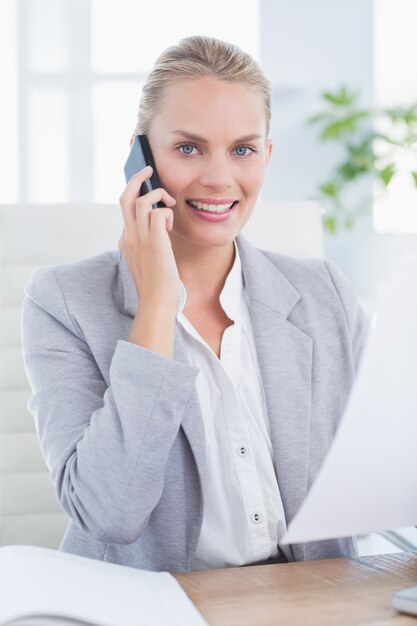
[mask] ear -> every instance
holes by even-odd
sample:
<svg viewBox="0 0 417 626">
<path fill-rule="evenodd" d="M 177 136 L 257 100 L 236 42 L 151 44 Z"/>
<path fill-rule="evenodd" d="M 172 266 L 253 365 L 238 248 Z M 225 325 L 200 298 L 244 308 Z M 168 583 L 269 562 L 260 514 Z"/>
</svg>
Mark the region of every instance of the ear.
<svg viewBox="0 0 417 626">
<path fill-rule="evenodd" d="M 266 153 L 266 157 L 265 161 L 266 165 L 268 165 L 271 157 L 273 146 L 272 140 L 268 138 L 267 143 Z"/>
</svg>

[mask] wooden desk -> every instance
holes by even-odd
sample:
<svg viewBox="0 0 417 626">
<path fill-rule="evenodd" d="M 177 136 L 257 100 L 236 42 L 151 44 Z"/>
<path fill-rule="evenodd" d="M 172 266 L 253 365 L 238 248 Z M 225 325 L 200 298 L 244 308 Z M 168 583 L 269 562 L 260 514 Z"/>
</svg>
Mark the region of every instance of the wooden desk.
<svg viewBox="0 0 417 626">
<path fill-rule="evenodd" d="M 417 626 L 417 618 L 397 613 L 391 606 L 391 592 L 410 586 L 417 586 L 417 554 L 400 554 L 364 557 L 352 560 L 340 558 L 317 561 L 222 569 L 176 574 L 176 578 L 211 626 L 308 626 L 324 626 L 363 625 L 382 626 L 407 624 Z"/>
</svg>

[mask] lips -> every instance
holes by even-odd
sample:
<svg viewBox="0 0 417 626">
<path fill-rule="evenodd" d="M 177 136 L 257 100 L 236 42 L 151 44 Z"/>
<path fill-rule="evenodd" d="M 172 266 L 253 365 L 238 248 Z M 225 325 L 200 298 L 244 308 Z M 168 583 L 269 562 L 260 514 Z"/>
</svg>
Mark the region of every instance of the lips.
<svg viewBox="0 0 417 626">
<path fill-rule="evenodd" d="M 230 219 L 233 216 L 239 205 L 239 201 L 234 201 L 229 209 L 217 212 L 217 211 L 204 210 L 200 209 L 194 207 L 190 202 L 186 201 L 186 204 L 189 208 L 192 213 L 199 219 L 210 222 L 223 222 Z"/>
<path fill-rule="evenodd" d="M 220 214 L 224 213 L 232 208 L 237 202 L 237 200 L 231 199 L 216 199 L 208 198 L 206 199 L 194 199 L 186 200 L 186 203 L 192 208 L 196 210 L 207 212 L 215 214 Z"/>
</svg>

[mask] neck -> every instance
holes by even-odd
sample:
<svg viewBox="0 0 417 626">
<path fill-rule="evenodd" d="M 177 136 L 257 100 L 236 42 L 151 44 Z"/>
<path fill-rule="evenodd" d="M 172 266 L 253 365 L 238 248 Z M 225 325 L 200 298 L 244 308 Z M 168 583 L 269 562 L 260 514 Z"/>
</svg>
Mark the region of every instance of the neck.
<svg viewBox="0 0 417 626">
<path fill-rule="evenodd" d="M 232 242 L 224 246 L 214 247 L 206 247 L 192 244 L 170 233 L 172 246 L 180 277 L 187 292 L 187 300 L 203 303 L 217 302 L 227 277 L 233 265 L 235 256 L 234 243 Z"/>
</svg>

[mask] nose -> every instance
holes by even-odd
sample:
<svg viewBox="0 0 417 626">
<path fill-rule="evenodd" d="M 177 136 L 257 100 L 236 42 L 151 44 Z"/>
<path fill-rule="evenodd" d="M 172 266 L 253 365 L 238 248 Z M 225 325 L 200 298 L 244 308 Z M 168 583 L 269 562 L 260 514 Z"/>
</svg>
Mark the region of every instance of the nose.
<svg viewBox="0 0 417 626">
<path fill-rule="evenodd" d="M 226 155 L 220 154 L 213 154 L 204 159 L 202 166 L 200 177 L 200 181 L 201 185 L 212 189 L 224 190 L 230 188 L 233 182 L 233 178 L 231 164 Z"/>
</svg>

